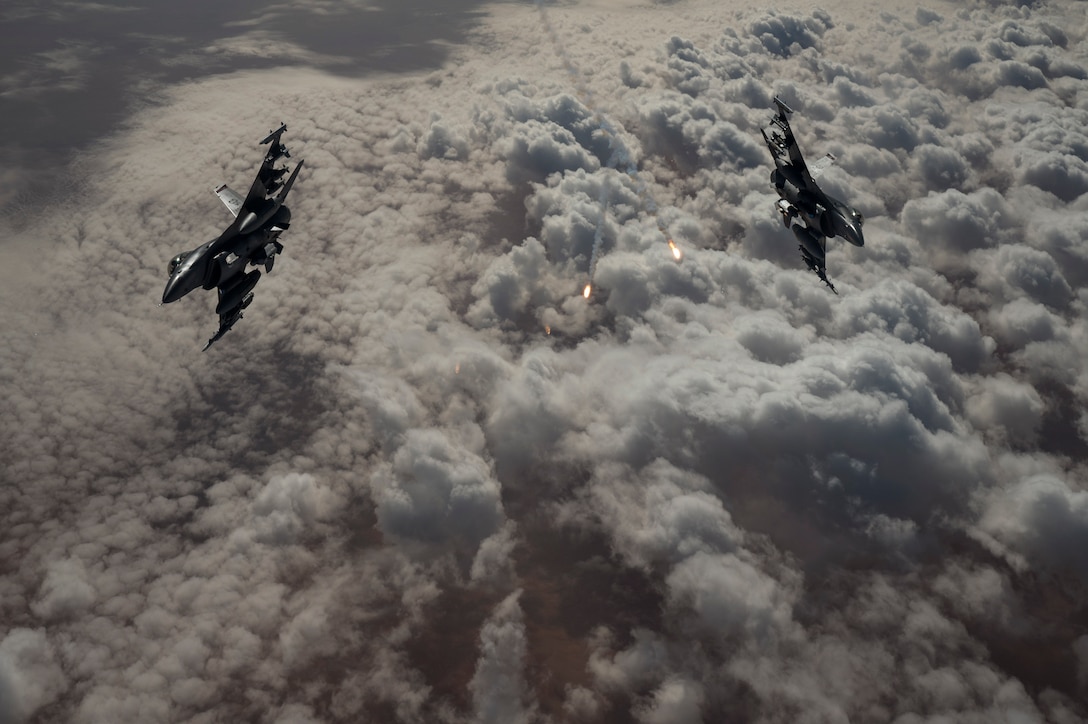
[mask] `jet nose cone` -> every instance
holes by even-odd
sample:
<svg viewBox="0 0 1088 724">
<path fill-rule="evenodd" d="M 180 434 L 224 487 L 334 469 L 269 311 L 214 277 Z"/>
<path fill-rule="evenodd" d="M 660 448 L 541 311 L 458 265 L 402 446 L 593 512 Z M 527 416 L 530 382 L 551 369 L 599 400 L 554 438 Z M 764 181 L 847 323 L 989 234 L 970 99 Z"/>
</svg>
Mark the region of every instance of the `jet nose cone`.
<svg viewBox="0 0 1088 724">
<path fill-rule="evenodd" d="M 862 231 L 860 228 L 854 225 L 848 225 L 845 236 L 847 240 L 854 245 L 860 247 L 864 246 L 864 239 Z"/>
<path fill-rule="evenodd" d="M 864 219 L 860 212 L 852 209 L 839 202 L 834 202 L 837 211 L 832 218 L 835 234 L 854 245 L 860 247 L 864 245 L 862 226 Z"/>
<path fill-rule="evenodd" d="M 164 290 L 162 301 L 164 303 L 171 303 L 181 298 L 184 294 L 184 287 L 179 283 L 180 275 L 174 275 L 168 282 Z"/>
</svg>

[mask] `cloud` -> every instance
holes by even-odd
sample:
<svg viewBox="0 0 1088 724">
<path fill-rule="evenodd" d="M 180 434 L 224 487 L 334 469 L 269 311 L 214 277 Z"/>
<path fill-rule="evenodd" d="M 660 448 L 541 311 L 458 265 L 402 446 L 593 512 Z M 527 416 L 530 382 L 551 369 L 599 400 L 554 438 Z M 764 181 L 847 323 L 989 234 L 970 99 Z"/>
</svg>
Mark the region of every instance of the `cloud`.
<svg viewBox="0 0 1088 724">
<path fill-rule="evenodd" d="M 403 445 L 397 451 L 390 466 L 378 468 L 371 481 L 379 524 L 387 534 L 428 539 L 455 532 L 482 540 L 496 530 L 503 517 L 498 485 L 484 460 L 454 445 L 438 430 L 408 430 Z"/>
<path fill-rule="evenodd" d="M 189 66 L 212 66 L 227 62 L 236 62 L 241 59 L 249 60 L 289 62 L 318 66 L 345 66 L 353 61 L 348 57 L 327 55 L 314 52 L 277 33 L 267 31 L 257 30 L 245 34 L 216 40 L 198 51 L 168 60 L 167 65 L 181 64 Z"/>
<path fill-rule="evenodd" d="M 645 710 L 638 712 L 639 720 L 651 724 L 670 722 L 697 722 L 702 721 L 701 711 L 704 697 L 701 687 L 693 682 L 677 679 L 668 681 L 655 691 L 652 702 Z"/>
<path fill-rule="evenodd" d="M 981 429 L 993 431 L 1011 443 L 1025 445 L 1034 441 L 1042 421 L 1045 405 L 1041 397 L 1032 386 L 1018 382 L 1006 374 L 981 379 L 979 387 L 967 399 L 966 414 Z"/>
<path fill-rule="evenodd" d="M 14 723 L 29 721 L 34 714 L 44 707 L 56 701 L 69 687 L 70 683 L 58 663 L 55 650 L 42 629 L 13 628 L 9 630 L 0 642 L 0 720 Z"/>
<path fill-rule="evenodd" d="M 770 53 L 787 57 L 800 50 L 817 46 L 819 39 L 832 25 L 831 16 L 824 11 L 819 10 L 807 18 L 787 15 L 769 14 L 751 23 L 749 31 L 764 47 Z"/>
<path fill-rule="evenodd" d="M 577 143 L 575 136 L 567 129 L 553 123 L 531 119 L 519 126 L 519 132 L 507 138 L 501 150 L 508 163 L 508 177 L 515 182 L 530 180 L 541 181 L 551 174 L 573 169 L 592 169 L 598 166 L 596 159 Z"/>
<path fill-rule="evenodd" d="M 931 244 L 938 249 L 959 255 L 978 248 L 994 246 L 1000 243 L 1001 237 L 1011 225 L 1005 202 L 994 189 L 984 189 L 968 195 L 953 189 L 915 201 L 907 202 L 902 213 L 902 222 L 908 232 L 920 239 L 925 244 Z"/>
<path fill-rule="evenodd" d="M 484 624 L 480 634 L 480 655 L 469 688 L 472 693 L 476 721 L 487 723 L 508 722 L 515 723 L 532 721 L 535 717 L 532 706 L 528 701 L 527 683 L 522 672 L 527 649 L 522 612 L 518 600 L 520 592 L 516 591 L 503 600 Z"/>
<path fill-rule="evenodd" d="M 1018 481 L 1005 490 L 994 491 L 986 502 L 977 530 L 991 540 L 1003 545 L 1019 566 L 1027 566 L 1036 559 L 1057 570 L 1066 571 L 1082 578 L 1088 574 L 1088 561 L 1084 554 L 1084 541 L 1088 533 L 1088 492 L 1070 489 L 1063 481 L 1047 475 L 1037 475 Z"/>
<path fill-rule="evenodd" d="M 334 502 L 332 494 L 326 489 L 316 484 L 310 475 L 289 474 L 282 477 L 273 478 L 257 497 L 253 504 L 257 540 L 271 544 L 279 544 L 291 542 L 302 534 L 305 527 L 328 515 Z"/>
<path fill-rule="evenodd" d="M 667 153 L 696 167 L 703 166 L 718 168 L 724 165 L 741 170 L 751 169 L 761 164 L 763 154 L 757 143 L 731 122 L 724 120 L 713 121 L 714 112 L 706 104 L 681 97 L 670 101 L 647 101 L 640 111 L 640 122 L 650 133 L 655 142 L 651 145 L 651 150 Z"/>
<path fill-rule="evenodd" d="M 792 604 L 791 597 L 774 581 L 734 555 L 713 556 L 697 553 L 677 566 L 666 580 L 675 599 L 670 604 L 674 606 L 690 606 L 708 632 L 729 640 L 736 638 L 756 646 L 773 646 L 774 640 L 790 629 Z"/>
<path fill-rule="evenodd" d="M 89 609 L 96 600 L 95 588 L 87 581 L 87 573 L 81 561 L 76 558 L 65 561 L 58 561 L 50 566 L 40 591 L 38 600 L 33 604 L 33 609 L 38 616 L 47 621 L 77 615 Z"/>
<path fill-rule="evenodd" d="M 0 97 L 15 98 L 59 91 L 71 92 L 83 89 L 88 81 L 87 64 L 99 51 L 89 44 L 60 41 L 57 48 L 37 53 L 24 60 L 23 69 L 0 77 Z"/>
<path fill-rule="evenodd" d="M 2 472 L 0 702 L 4 719 L 358 721 L 958 721 L 1084 719 L 1084 633 L 1060 611 L 1083 605 L 1087 375 L 1083 373 L 1087 222 L 1078 176 L 1088 155 L 1080 106 L 1079 3 L 933 5 L 906 9 L 836 0 L 824 12 L 775 13 L 692 0 L 615 12 L 608 2 L 544 7 L 561 46 L 554 48 L 534 6 L 496 8 L 448 63 L 421 71 L 343 78 L 301 66 L 339 68 L 340 46 L 305 44 L 280 24 L 298 10 L 282 4 L 206 47 L 218 61 L 283 63 L 275 72 L 233 71 L 170 85 L 72 166 L 82 192 L 7 226 L 0 250 L 1 370 L 8 415 L 0 416 Z M 206 355 L 198 351 L 214 323 L 212 294 L 156 307 L 167 258 L 216 235 L 230 218 L 207 190 L 220 181 L 243 187 L 260 155 L 255 143 L 272 118 L 288 120 L 291 152 L 307 162 L 291 200 L 294 221 L 275 272 L 264 277 L 243 323 Z M 774 212 L 760 133 L 775 94 L 795 107 L 794 125 L 805 153 L 839 158 L 820 183 L 867 214 L 865 247 L 830 244 L 827 267 L 842 296 L 831 295 L 804 267 Z M 348 28 L 367 19 L 360 6 L 317 7 Z M 580 296 L 597 249 L 591 299 Z M 685 253 L 678 264 L 665 243 L 671 236 Z"/>
</svg>

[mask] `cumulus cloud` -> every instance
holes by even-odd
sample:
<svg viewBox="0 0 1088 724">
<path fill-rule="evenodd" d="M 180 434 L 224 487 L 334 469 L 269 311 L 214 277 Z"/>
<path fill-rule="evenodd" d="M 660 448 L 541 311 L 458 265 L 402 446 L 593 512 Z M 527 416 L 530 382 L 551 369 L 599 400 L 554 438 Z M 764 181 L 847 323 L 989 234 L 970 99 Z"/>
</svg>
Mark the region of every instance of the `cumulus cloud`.
<svg viewBox="0 0 1088 724">
<path fill-rule="evenodd" d="M 832 24 L 831 15 L 821 10 L 806 18 L 772 13 L 750 23 L 749 32 L 756 37 L 767 51 L 775 55 L 788 56 L 804 49 L 816 46 L 819 39 Z"/>
<path fill-rule="evenodd" d="M 755 646 L 771 646 L 782 630 L 787 630 L 791 621 L 791 602 L 788 594 L 784 594 L 775 581 L 735 556 L 709 556 L 705 554 L 696 554 L 676 567 L 667 580 L 672 595 L 676 597 L 673 605 L 690 606 L 709 632 L 729 640 L 738 638 Z"/>
<path fill-rule="evenodd" d="M 13 628 L 9 630 L 0 642 L 0 720 L 15 723 L 29 721 L 36 712 L 57 700 L 69 686 L 69 682 L 58 662 L 55 649 L 42 629 Z"/>
<path fill-rule="evenodd" d="M 518 600 L 520 592 L 516 591 L 502 601 L 482 627 L 480 634 L 480 657 L 470 684 L 475 712 L 475 720 L 486 724 L 502 722 L 518 723 L 531 721 L 535 718 L 528 700 L 528 693 L 523 671 L 527 648 L 522 612 Z"/>
<path fill-rule="evenodd" d="M 702 721 L 701 709 L 704 697 L 701 687 L 693 682 L 678 679 L 668 681 L 654 692 L 653 700 L 646 709 L 638 713 L 639 720 L 651 724 L 663 724 L 667 722 L 674 722 L 678 724 L 686 722 L 694 723 Z"/>
<path fill-rule="evenodd" d="M 453 446 L 438 430 L 410 430 L 405 436 L 404 444 L 398 449 L 390 466 L 376 470 L 372 483 L 379 525 L 388 534 L 422 538 L 440 537 L 449 532 L 485 537 L 491 534 L 501 522 L 502 510 L 498 485 L 484 461 L 461 448 Z"/>
<path fill-rule="evenodd" d="M 985 504 L 978 526 L 979 533 L 1001 545 L 1001 550 L 1007 551 L 1017 565 L 1025 567 L 1037 559 L 1058 570 L 1069 572 L 1082 578 L 1088 575 L 1088 560 L 1085 556 L 1085 541 L 1088 536 L 1088 491 L 1070 489 L 1063 481 L 1047 475 L 1036 475 L 1016 482 L 1006 489 L 992 492 Z"/>
<path fill-rule="evenodd" d="M 87 581 L 87 572 L 81 561 L 76 558 L 64 561 L 58 561 L 50 565 L 40 590 L 38 600 L 33 604 L 35 613 L 44 620 L 51 620 L 79 614 L 89 609 L 96 599 L 95 588 Z"/>
<path fill-rule="evenodd" d="M 991 430 L 1000 435 L 1008 442 L 1020 445 L 1030 445 L 1035 439 L 1045 411 L 1045 404 L 1039 394 L 1032 386 L 1017 381 L 1005 373 L 980 379 L 978 387 L 969 394 L 966 407 L 966 414 L 973 423 L 983 430 Z"/>
<path fill-rule="evenodd" d="M 1001 243 L 1001 236 L 1007 232 L 1012 220 L 1001 196 L 994 189 L 986 189 L 970 194 L 965 194 L 955 189 L 950 189 L 937 194 L 907 203 L 902 212 L 902 222 L 907 230 L 924 244 L 931 244 L 936 248 L 957 258 L 974 249 L 995 246 Z"/>
</svg>

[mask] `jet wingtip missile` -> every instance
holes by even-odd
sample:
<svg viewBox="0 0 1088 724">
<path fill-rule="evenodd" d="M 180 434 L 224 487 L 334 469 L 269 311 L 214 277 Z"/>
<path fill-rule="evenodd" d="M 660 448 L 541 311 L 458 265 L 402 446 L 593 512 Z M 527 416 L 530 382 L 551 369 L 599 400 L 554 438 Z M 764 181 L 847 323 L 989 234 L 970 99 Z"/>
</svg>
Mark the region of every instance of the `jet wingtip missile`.
<svg viewBox="0 0 1088 724">
<path fill-rule="evenodd" d="M 220 328 L 215 335 L 208 340 L 202 350 L 202 352 L 206 351 L 216 342 L 229 332 L 236 322 L 243 316 L 239 313 L 238 316 L 231 320 L 229 323 L 221 324 Z"/>
<path fill-rule="evenodd" d="M 832 283 L 827 277 L 824 271 L 821 270 L 817 272 L 820 278 L 835 295 L 838 296 L 838 293 L 835 287 Z"/>
<path fill-rule="evenodd" d="M 220 329 L 207 341 L 202 350 L 202 352 L 206 352 L 215 342 L 222 338 L 224 334 L 228 331 L 232 325 L 228 326 L 221 325 Z"/>
</svg>

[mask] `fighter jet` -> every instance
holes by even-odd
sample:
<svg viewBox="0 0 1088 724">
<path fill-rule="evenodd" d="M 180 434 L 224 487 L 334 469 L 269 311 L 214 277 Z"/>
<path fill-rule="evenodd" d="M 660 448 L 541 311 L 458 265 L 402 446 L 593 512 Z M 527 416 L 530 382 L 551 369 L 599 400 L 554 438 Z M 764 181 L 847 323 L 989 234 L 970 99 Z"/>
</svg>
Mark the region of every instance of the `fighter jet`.
<svg viewBox="0 0 1088 724">
<path fill-rule="evenodd" d="M 799 248 L 804 262 L 833 292 L 838 293 L 827 277 L 825 263 L 827 236 L 838 236 L 859 247 L 865 244 L 862 229 L 864 218 L 860 212 L 821 190 L 815 179 L 835 162 L 834 156 L 828 154 L 815 163 L 811 173 L 800 151 L 788 120 L 793 111 L 777 97 L 773 99 L 778 111 L 766 128 L 761 131 L 771 153 L 776 167 L 771 174 L 771 183 L 781 198 L 775 203 L 786 227 L 791 229 L 800 243 Z"/>
<path fill-rule="evenodd" d="M 304 162 L 299 160 L 285 183 L 281 180 L 288 170 L 287 165 L 277 168 L 275 164 L 280 158 L 290 158 L 290 154 L 281 141 L 286 125 L 279 127 L 260 142 L 271 145 L 245 198 L 224 184 L 215 188 L 215 192 L 235 217 L 233 222 L 216 238 L 190 251 L 177 254 L 168 264 L 169 277 L 162 299 L 162 303 L 172 303 L 199 287 L 208 290 L 218 287 L 218 303 L 216 309 L 220 322 L 219 331 L 205 344 L 204 351 L 230 330 L 253 300 L 253 290 L 262 273 L 256 269 L 246 272 L 247 266 L 264 266 L 266 274 L 272 270 L 275 256 L 284 250 L 277 238 L 290 226 L 291 213 L 283 203 Z"/>
</svg>

